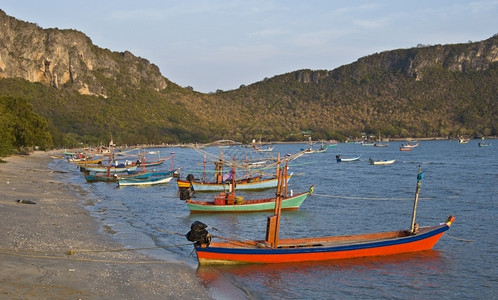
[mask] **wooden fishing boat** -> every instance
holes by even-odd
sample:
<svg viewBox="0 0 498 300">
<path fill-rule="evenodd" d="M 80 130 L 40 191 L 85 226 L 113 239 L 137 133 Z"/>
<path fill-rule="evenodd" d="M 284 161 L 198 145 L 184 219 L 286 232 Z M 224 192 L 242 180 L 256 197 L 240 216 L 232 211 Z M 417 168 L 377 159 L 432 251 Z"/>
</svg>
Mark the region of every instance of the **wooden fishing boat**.
<svg viewBox="0 0 498 300">
<path fill-rule="evenodd" d="M 389 143 L 374 143 L 374 145 L 372 146 L 377 147 L 388 147 L 389 145 Z"/>
<path fill-rule="evenodd" d="M 400 149 L 400 151 L 412 151 L 413 147 L 408 147 L 405 145 L 401 144 Z"/>
<path fill-rule="evenodd" d="M 112 166 L 108 167 L 109 166 L 92 165 L 88 165 L 80 166 L 80 170 L 83 172 L 88 171 L 88 172 L 101 173 L 105 173 L 109 171 L 111 173 L 123 173 L 127 171 L 133 171 L 137 169 L 137 166 L 127 166 L 123 164 L 123 165 Z"/>
<path fill-rule="evenodd" d="M 349 162 L 358 161 L 360 159 L 361 155 L 355 157 L 349 158 L 343 158 L 339 155 L 336 155 L 336 161 L 339 162 Z"/>
<path fill-rule="evenodd" d="M 254 151 L 261 152 L 272 152 L 274 148 L 275 147 L 269 146 L 265 147 L 256 147 L 255 146 Z"/>
<path fill-rule="evenodd" d="M 427 227 L 419 227 L 415 222 L 416 210 L 422 175 L 419 168 L 413 212 L 411 229 L 407 230 L 339 236 L 298 238 L 292 239 L 279 239 L 279 233 L 282 196 L 277 196 L 277 202 L 274 215 L 267 218 L 266 240 L 241 241 L 212 235 L 206 230 L 208 226 L 198 221 L 192 222 L 191 229 L 186 236 L 189 241 L 193 242 L 199 265 L 222 264 L 273 263 L 285 263 L 309 261 L 316 261 L 390 255 L 428 250 L 432 248 L 449 228 L 456 218 L 451 216 L 444 222 L 438 225 Z M 220 238 L 223 242 L 212 242 L 212 238 Z M 280 183 L 277 195 L 280 195 L 282 186 Z"/>
<path fill-rule="evenodd" d="M 480 147 L 487 147 L 491 146 L 491 143 L 485 143 L 485 139 L 486 138 L 482 137 L 482 142 L 479 142 L 478 145 Z"/>
<path fill-rule="evenodd" d="M 247 178 L 242 178 L 235 181 L 235 190 L 261 190 L 273 188 L 277 186 L 278 179 L 276 177 L 268 178 L 264 178 L 263 179 L 261 175 Z M 199 192 L 220 192 L 228 190 L 230 183 L 229 181 L 213 182 L 207 182 L 197 181 L 194 179 L 191 181 L 187 180 L 183 180 L 177 179 L 177 184 L 180 189 L 184 188 L 188 188 L 192 187 L 194 191 Z M 287 177 L 287 181 L 291 179 L 292 173 Z"/>
<path fill-rule="evenodd" d="M 370 157 L 369 162 L 372 165 L 389 165 L 394 163 L 396 161 L 394 160 L 374 160 L 371 158 Z"/>
<path fill-rule="evenodd" d="M 212 213 L 235 212 L 239 213 L 244 212 L 248 212 L 271 211 L 275 209 L 276 197 L 260 199 L 245 199 L 242 197 L 237 197 L 233 191 L 228 193 L 221 193 L 215 196 L 213 201 L 202 201 L 190 199 L 186 200 L 186 203 L 191 213 Z M 292 196 L 286 197 L 282 200 L 282 210 L 297 210 L 306 199 L 309 196 L 313 194 L 313 187 L 310 187 L 309 191 Z"/>
<path fill-rule="evenodd" d="M 104 159 L 102 158 L 98 158 L 100 159 L 91 159 L 75 161 L 70 161 L 72 162 L 79 166 L 92 165 L 98 164 L 103 162 Z"/>
<path fill-rule="evenodd" d="M 301 150 L 303 154 L 321 153 L 328 151 L 327 150 L 327 148 L 322 144 L 320 148 L 316 149 L 313 149 L 311 145 L 310 147 L 305 149 L 303 147 Z"/>
<path fill-rule="evenodd" d="M 401 145 L 407 148 L 415 148 L 419 146 L 419 144 L 420 143 L 416 142 L 409 141 L 407 144 Z"/>
<path fill-rule="evenodd" d="M 163 184 L 167 183 L 171 181 L 173 177 L 172 175 L 167 175 L 165 176 L 151 176 L 147 178 L 128 178 L 124 177 L 118 178 L 118 185 L 121 186 L 149 186 L 154 185 Z"/>
<path fill-rule="evenodd" d="M 108 173 L 98 173 L 85 171 L 84 174 L 85 180 L 88 182 L 118 182 L 119 179 L 148 179 L 152 177 L 156 177 L 169 176 L 173 177 L 178 170 L 161 172 L 153 171 L 139 171 L 137 170 L 133 171 L 127 170 L 125 174 L 120 174 L 116 173 L 112 174 Z"/>
<path fill-rule="evenodd" d="M 129 165 L 134 166 L 136 166 L 135 165 L 139 167 L 143 166 L 148 167 L 157 166 L 161 165 L 166 161 L 162 159 L 161 160 L 149 162 L 145 162 L 143 165 L 140 161 L 137 161 L 133 162 Z"/>
<path fill-rule="evenodd" d="M 324 146 L 326 148 L 332 148 L 337 147 L 338 143 L 338 141 L 336 140 L 331 140 L 327 142 L 326 142 Z"/>
</svg>

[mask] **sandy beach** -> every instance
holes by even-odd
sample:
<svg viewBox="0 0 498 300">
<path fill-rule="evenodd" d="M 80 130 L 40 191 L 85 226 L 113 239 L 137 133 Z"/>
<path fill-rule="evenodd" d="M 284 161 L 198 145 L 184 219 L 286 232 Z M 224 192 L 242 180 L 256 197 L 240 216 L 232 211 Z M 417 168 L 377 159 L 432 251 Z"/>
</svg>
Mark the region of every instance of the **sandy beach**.
<svg viewBox="0 0 498 300">
<path fill-rule="evenodd" d="M 12 156 L 3 159 L 8 163 L 0 163 L 0 299 L 7 299 L 209 299 L 213 297 L 199 281 L 193 269 L 181 263 L 154 260 L 135 251 L 112 251 L 124 248 L 103 232 L 101 226 L 84 207 L 86 200 L 85 193 L 77 186 L 65 185 L 57 181 L 57 174 L 47 167 L 51 159 L 46 152 L 36 152 L 28 156 Z"/>
</svg>

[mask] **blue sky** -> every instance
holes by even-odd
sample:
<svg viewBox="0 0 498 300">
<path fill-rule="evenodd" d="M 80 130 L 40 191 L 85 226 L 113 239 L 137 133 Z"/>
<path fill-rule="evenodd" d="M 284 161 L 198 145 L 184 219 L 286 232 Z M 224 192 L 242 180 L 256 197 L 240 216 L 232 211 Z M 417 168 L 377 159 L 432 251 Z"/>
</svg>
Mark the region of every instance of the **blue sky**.
<svg viewBox="0 0 498 300">
<path fill-rule="evenodd" d="M 401 1 L 336 1 L 330 0 L 310 1 L 192 0 L 117 1 L 95 0 L 78 1 L 0 0 L 0 8 L 9 15 L 21 20 L 35 23 L 44 28 L 74 29 L 83 32 L 99 47 L 121 52 L 127 50 L 138 56 L 145 58 L 159 67 L 163 76 L 183 87 L 190 86 L 201 92 L 214 92 L 219 89 L 230 90 L 278 75 L 301 69 L 323 69 L 330 70 L 355 61 L 361 57 L 382 51 L 426 45 L 463 43 L 484 40 L 498 33 L 498 0 L 483 1 L 437 0 Z"/>
</svg>

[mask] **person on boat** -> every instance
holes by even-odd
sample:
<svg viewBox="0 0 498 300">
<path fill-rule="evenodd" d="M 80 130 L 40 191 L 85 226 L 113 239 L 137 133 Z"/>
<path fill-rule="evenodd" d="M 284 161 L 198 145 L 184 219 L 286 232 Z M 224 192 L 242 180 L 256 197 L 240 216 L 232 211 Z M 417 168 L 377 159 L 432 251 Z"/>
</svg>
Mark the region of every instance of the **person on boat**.
<svg viewBox="0 0 498 300">
<path fill-rule="evenodd" d="M 233 174 L 231 170 L 230 172 L 224 175 L 223 176 L 223 182 L 225 182 L 231 180 L 232 180 Z"/>
</svg>

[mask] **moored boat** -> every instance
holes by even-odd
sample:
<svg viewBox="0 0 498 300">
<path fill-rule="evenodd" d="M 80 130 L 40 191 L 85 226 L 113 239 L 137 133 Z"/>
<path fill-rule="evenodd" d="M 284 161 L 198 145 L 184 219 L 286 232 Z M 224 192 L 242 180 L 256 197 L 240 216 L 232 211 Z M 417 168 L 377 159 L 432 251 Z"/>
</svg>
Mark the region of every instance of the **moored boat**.
<svg viewBox="0 0 498 300">
<path fill-rule="evenodd" d="M 370 157 L 369 162 L 370 164 L 375 165 L 387 165 L 392 164 L 396 161 L 394 159 L 392 160 L 374 160 L 371 158 Z"/>
<path fill-rule="evenodd" d="M 336 161 L 339 162 L 349 162 L 358 161 L 360 159 L 361 155 L 355 157 L 347 158 L 343 158 L 339 155 L 336 155 Z"/>
<path fill-rule="evenodd" d="M 409 141 L 408 143 L 403 145 L 404 147 L 409 148 L 415 148 L 419 146 L 419 142 L 417 142 Z"/>
<path fill-rule="evenodd" d="M 171 175 L 155 176 L 151 176 L 147 178 L 118 178 L 118 185 L 121 186 L 148 186 L 167 183 L 171 181 L 173 177 L 172 173 Z"/>
<path fill-rule="evenodd" d="M 389 143 L 374 143 L 374 145 L 372 146 L 377 147 L 388 147 L 389 145 Z"/>
<path fill-rule="evenodd" d="M 211 213 L 234 212 L 240 213 L 243 212 L 247 212 L 270 211 L 275 209 L 276 197 L 259 199 L 245 199 L 242 197 L 237 197 L 233 191 L 228 193 L 221 193 L 215 196 L 213 201 L 201 201 L 190 199 L 186 200 L 186 203 L 191 213 Z M 313 187 L 310 187 L 309 191 L 292 196 L 286 197 L 282 200 L 282 210 L 297 210 L 301 205 L 313 192 Z"/>
<path fill-rule="evenodd" d="M 409 147 L 403 144 L 401 144 L 400 149 L 400 151 L 412 151 L 413 147 Z"/>
<path fill-rule="evenodd" d="M 192 187 L 194 191 L 199 192 L 220 192 L 228 190 L 230 182 L 229 181 L 211 182 L 204 182 L 195 180 L 192 175 L 192 181 L 176 179 L 179 189 Z M 276 187 L 278 181 L 276 177 L 268 178 L 262 178 L 262 176 L 254 176 L 256 177 L 243 178 L 235 180 L 235 190 L 261 190 L 268 189 Z M 292 173 L 287 177 L 287 181 L 291 179 Z"/>
<path fill-rule="evenodd" d="M 491 143 L 485 143 L 485 139 L 486 138 L 482 137 L 482 142 L 478 142 L 478 146 L 481 147 L 487 147 L 491 146 Z"/>
<path fill-rule="evenodd" d="M 268 217 L 266 235 L 265 240 L 236 240 L 229 238 L 213 236 L 206 230 L 208 226 L 198 221 L 192 222 L 191 229 L 186 236 L 189 241 L 194 242 L 194 247 L 200 265 L 217 264 L 277 263 L 288 263 L 310 261 L 317 261 L 391 255 L 402 253 L 422 251 L 432 249 L 438 241 L 454 222 L 455 217 L 451 216 L 444 222 L 434 226 L 420 227 L 415 222 L 416 210 L 422 175 L 419 167 L 413 212 L 411 228 L 407 230 L 339 236 L 315 237 L 284 239 L 279 238 L 280 217 L 281 213 L 282 196 L 277 196 L 277 202 L 274 215 Z M 277 195 L 281 195 L 283 186 L 279 184 Z M 220 238 L 222 242 L 213 242 L 212 238 Z"/>
</svg>

